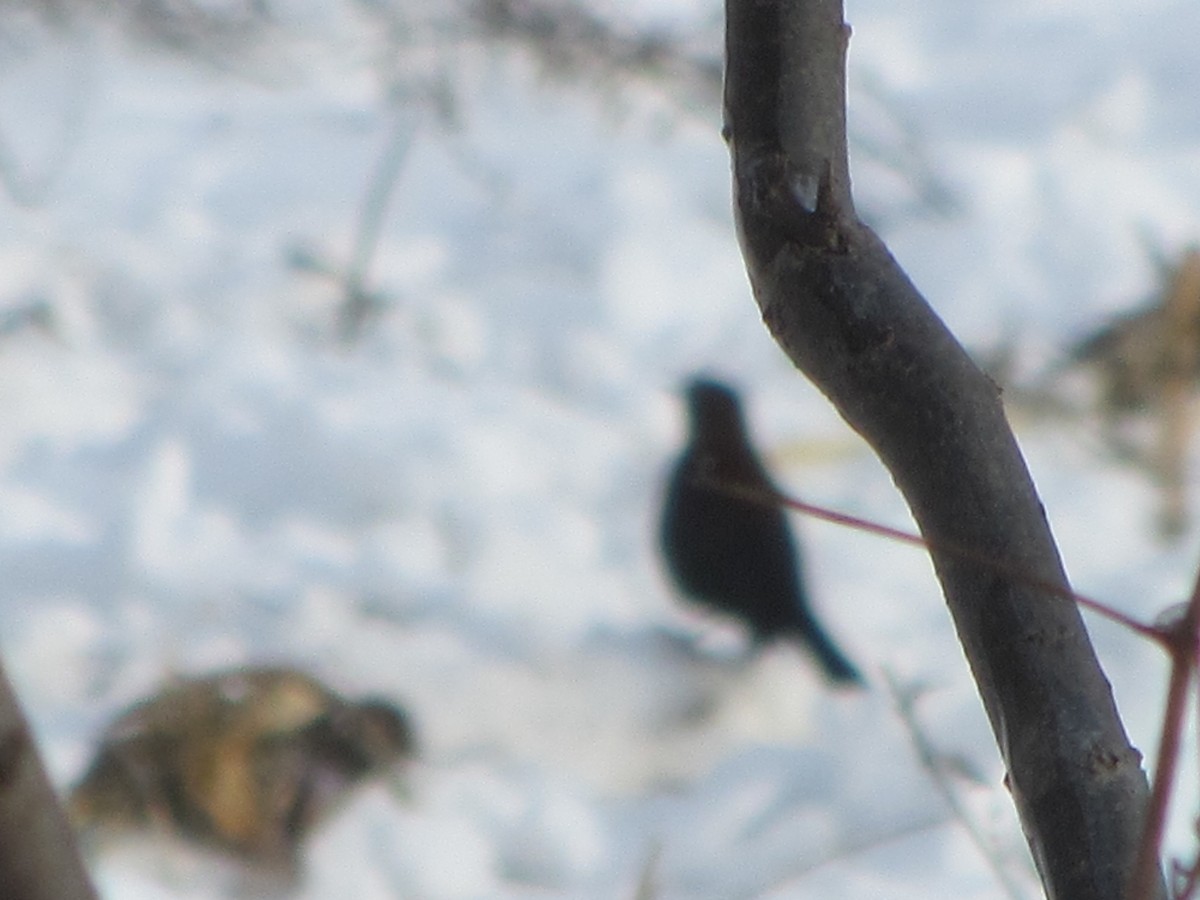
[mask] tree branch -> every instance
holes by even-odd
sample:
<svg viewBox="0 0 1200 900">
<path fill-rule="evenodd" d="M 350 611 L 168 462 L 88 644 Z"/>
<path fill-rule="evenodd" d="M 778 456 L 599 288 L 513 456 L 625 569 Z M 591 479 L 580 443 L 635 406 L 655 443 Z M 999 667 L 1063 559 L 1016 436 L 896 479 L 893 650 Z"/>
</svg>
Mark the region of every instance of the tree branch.
<svg viewBox="0 0 1200 900">
<path fill-rule="evenodd" d="M 97 900 L 77 850 L 72 830 L 43 768 L 27 724 L 5 673 L 0 668 L 0 886 L 0 895 L 11 900 Z"/>
<path fill-rule="evenodd" d="M 735 208 L 748 275 L 765 322 L 790 359 L 822 390 L 889 467 L 926 539 L 954 621 L 1008 771 L 1008 783 L 1049 898 L 1122 898 L 1136 854 L 1148 791 L 1138 752 L 1130 746 L 1077 608 L 1032 584 L 939 549 L 938 545 L 965 547 L 1043 582 L 1067 587 L 1066 578 L 1038 497 L 1004 415 L 997 387 L 978 370 L 873 232 L 857 219 L 851 200 L 845 132 L 845 54 L 849 35 L 839 0 L 727 0 L 725 131 L 733 157 Z"/>
</svg>

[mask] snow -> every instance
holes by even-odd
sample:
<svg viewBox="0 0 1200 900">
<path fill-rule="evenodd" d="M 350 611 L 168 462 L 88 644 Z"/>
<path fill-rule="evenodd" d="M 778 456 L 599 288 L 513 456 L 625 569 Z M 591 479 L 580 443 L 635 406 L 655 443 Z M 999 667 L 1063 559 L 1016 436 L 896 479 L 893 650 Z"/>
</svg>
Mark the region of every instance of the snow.
<svg viewBox="0 0 1200 900">
<path fill-rule="evenodd" d="M 815 522 L 800 521 L 818 607 L 876 683 L 866 696 L 832 695 L 796 651 L 780 647 L 746 660 L 737 636 L 677 605 L 656 561 L 653 534 L 659 484 L 682 431 L 674 390 L 697 368 L 746 384 L 754 427 L 783 481 L 811 501 L 901 527 L 909 520 L 888 476 L 785 361 L 757 319 L 733 233 L 718 110 L 682 110 L 648 88 L 608 92 L 552 82 L 523 55 L 452 46 L 404 58 L 416 93 L 449 77 L 459 104 L 452 116 L 387 102 L 387 49 L 366 6 L 291 4 L 280 26 L 294 38 L 264 60 L 224 69 L 145 46 L 116 24 L 89 19 L 63 33 L 17 18 L 0 62 L 0 143 L 8 185 L 0 196 L 0 320 L 35 323 L 0 330 L 0 604 L 6 624 L 0 646 L 60 786 L 77 778 L 103 722 L 172 673 L 275 660 L 305 667 L 350 693 L 385 693 L 411 708 L 424 748 L 404 802 L 386 785 L 368 788 L 311 844 L 304 898 L 633 897 L 644 880 L 655 898 L 1001 897 L 998 882 L 937 797 L 877 676 L 884 667 L 929 689 L 918 710 L 936 746 L 970 760 L 983 781 L 960 787 L 1029 895 L 1036 894 L 993 744 L 927 562 L 917 551 Z M 1044 359 L 1152 286 L 1152 248 L 1170 255 L 1200 236 L 1200 126 L 1191 101 L 1200 10 L 1190 3 L 895 3 L 851 3 L 850 107 L 856 192 L 913 278 L 967 344 L 987 345 L 1014 331 Z M 1078 588 L 1147 618 L 1187 595 L 1195 566 L 1194 529 L 1175 545 L 1154 540 L 1154 487 L 1067 432 L 1032 426 L 1021 438 Z M 404 158 L 367 284 L 381 305 L 355 345 L 338 340 L 336 282 L 288 259 L 346 268 L 371 174 L 390 145 Z M 1136 744 L 1153 748 L 1166 670 L 1157 653 L 1103 622 L 1092 630 Z M 104 898 L 221 897 L 212 867 L 141 848 L 94 862 Z M 719 53 L 719 5 L 693 0 L 642 0 L 625 12 L 604 3 L 606 20 L 680 28 Z M 903 174 L 926 165 L 952 202 L 933 210 Z M 1180 788 L 1176 850 L 1187 851 L 1195 774 Z"/>
</svg>

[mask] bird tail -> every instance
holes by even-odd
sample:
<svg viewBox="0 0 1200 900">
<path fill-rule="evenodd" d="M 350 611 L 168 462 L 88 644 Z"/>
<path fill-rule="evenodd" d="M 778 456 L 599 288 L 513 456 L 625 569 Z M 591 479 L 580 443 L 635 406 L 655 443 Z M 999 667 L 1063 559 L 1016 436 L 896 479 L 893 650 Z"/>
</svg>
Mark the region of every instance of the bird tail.
<svg viewBox="0 0 1200 900">
<path fill-rule="evenodd" d="M 865 680 L 858 669 L 837 646 L 830 637 L 815 620 L 810 618 L 798 631 L 800 638 L 814 656 L 828 679 L 835 684 L 842 686 L 865 686 Z"/>
</svg>

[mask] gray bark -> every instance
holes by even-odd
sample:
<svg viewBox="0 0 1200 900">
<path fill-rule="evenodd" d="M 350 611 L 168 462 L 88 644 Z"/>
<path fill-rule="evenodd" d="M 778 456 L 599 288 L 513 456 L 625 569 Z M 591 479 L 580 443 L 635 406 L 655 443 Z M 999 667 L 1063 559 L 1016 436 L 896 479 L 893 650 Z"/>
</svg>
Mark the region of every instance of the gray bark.
<svg viewBox="0 0 1200 900">
<path fill-rule="evenodd" d="M 1122 898 L 1135 857 L 1148 793 L 1139 753 L 1130 746 L 1076 606 L 1009 574 L 1015 570 L 1065 588 L 1066 578 L 1039 499 L 1005 417 L 997 387 L 978 370 L 873 232 L 857 219 L 851 199 L 845 128 L 845 55 L 849 37 L 840 0 L 727 0 L 725 131 L 732 152 L 736 216 L 748 273 L 763 319 L 782 348 L 877 452 L 906 498 L 922 533 L 932 543 L 966 548 L 972 557 L 934 548 L 930 554 L 1007 769 L 1007 780 L 1048 897 L 1069 900 Z M 980 564 L 980 557 L 1001 561 L 1001 569 Z"/>
<path fill-rule="evenodd" d="M 27 723 L 5 673 L 0 668 L 0 895 L 7 900 L 95 900 L 96 894 L 89 880 L 75 842 L 75 837 L 43 767 Z"/>
</svg>

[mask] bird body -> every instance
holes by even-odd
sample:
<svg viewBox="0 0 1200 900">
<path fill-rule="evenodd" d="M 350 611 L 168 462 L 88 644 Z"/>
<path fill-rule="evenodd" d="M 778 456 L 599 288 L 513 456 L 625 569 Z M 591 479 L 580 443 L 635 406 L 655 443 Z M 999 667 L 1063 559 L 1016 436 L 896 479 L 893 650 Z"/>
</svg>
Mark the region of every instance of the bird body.
<svg viewBox="0 0 1200 900">
<path fill-rule="evenodd" d="M 255 865 L 289 875 L 296 869 L 298 847 L 303 838 L 343 800 L 350 787 L 412 756 L 415 742 L 406 715 L 396 707 L 382 700 L 350 702 L 304 673 L 283 668 L 238 669 L 202 678 L 182 679 L 162 692 L 130 708 L 109 727 L 93 763 L 70 795 L 68 804 L 74 822 L 88 840 L 146 831 L 177 836 Z"/>
<path fill-rule="evenodd" d="M 669 479 L 661 524 L 661 546 L 668 569 L 682 593 L 698 603 L 745 622 L 756 644 L 789 637 L 808 647 L 832 682 L 847 684 L 862 683 L 862 675 L 833 642 L 814 615 L 803 582 L 802 559 L 783 510 L 768 499 L 776 493 L 768 473 L 751 444 L 738 397 L 730 387 L 707 379 L 696 379 L 687 387 L 690 438 Z M 761 501 L 737 495 L 738 490 L 763 494 Z"/>
</svg>

